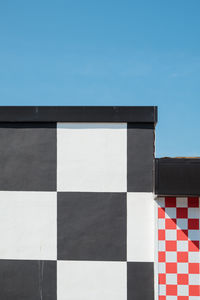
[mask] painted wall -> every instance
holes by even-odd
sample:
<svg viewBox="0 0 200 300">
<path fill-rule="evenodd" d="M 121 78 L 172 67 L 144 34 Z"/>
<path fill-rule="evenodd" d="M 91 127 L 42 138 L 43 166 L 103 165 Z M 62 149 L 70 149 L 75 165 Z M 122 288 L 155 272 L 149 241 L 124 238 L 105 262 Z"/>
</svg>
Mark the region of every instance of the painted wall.
<svg viewBox="0 0 200 300">
<path fill-rule="evenodd" d="M 0 123 L 0 130 L 0 293 L 0 299 L 13 300 L 115 300 L 154 300 L 154 222 L 153 171 L 154 149 L 154 128 L 152 124 L 113 123 Z"/>
<path fill-rule="evenodd" d="M 200 300 L 200 249 L 199 245 L 200 241 L 200 232 L 199 228 L 200 212 L 200 201 L 198 197 L 193 197 L 161 197 L 157 199 L 157 206 L 158 250 L 158 259 L 157 263 L 158 277 L 158 300 Z"/>
</svg>

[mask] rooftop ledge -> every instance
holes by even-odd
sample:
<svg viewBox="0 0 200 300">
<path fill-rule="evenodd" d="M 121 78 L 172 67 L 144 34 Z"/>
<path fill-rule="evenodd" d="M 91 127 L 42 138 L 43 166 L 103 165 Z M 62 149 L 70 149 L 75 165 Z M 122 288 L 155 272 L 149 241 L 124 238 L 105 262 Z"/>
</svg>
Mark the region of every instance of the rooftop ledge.
<svg viewBox="0 0 200 300">
<path fill-rule="evenodd" d="M 119 122 L 142 123 L 152 123 L 156 124 L 157 120 L 157 106 L 0 106 L 0 122 Z"/>
<path fill-rule="evenodd" d="M 200 157 L 180 157 L 176 158 L 156 158 L 156 172 L 155 189 L 155 193 L 158 195 L 179 196 L 200 196 L 200 185 L 199 181 L 200 175 Z"/>
</svg>

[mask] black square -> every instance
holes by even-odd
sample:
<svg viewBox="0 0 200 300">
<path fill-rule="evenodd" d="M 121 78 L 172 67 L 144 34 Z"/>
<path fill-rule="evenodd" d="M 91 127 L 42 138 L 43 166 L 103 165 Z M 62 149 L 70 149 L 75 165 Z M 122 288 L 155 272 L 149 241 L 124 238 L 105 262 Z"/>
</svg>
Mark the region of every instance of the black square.
<svg viewBox="0 0 200 300">
<path fill-rule="evenodd" d="M 0 183 L 0 190 L 8 191 L 56 191 L 56 162 L 57 158 L 56 149 L 56 123 L 1 123 L 0 126 Z"/>
<path fill-rule="evenodd" d="M 154 159 L 154 124 L 152 123 L 141 124 L 135 123 L 128 123 L 127 132 L 127 192 L 153 192 L 153 181 Z"/>
<path fill-rule="evenodd" d="M 56 300 L 56 287 L 57 285 L 56 280 L 57 276 L 56 271 L 56 261 L 43 261 L 9 260 L 0 260 L 0 299 L 5 300 Z"/>
<path fill-rule="evenodd" d="M 130 300 L 136 299 L 139 300 L 154 300 L 154 263 L 152 262 L 128 262 L 127 265 L 127 299 Z"/>
<path fill-rule="evenodd" d="M 59 192 L 58 197 L 58 260 L 78 260 L 121 261 L 126 260 L 126 193 L 83 193 Z"/>
</svg>

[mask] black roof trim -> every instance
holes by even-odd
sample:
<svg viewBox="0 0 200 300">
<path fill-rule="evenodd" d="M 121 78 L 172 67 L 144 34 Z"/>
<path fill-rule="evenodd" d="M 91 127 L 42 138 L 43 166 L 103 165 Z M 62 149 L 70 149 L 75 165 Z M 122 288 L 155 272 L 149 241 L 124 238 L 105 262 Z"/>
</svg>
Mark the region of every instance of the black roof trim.
<svg viewBox="0 0 200 300">
<path fill-rule="evenodd" d="M 185 196 L 189 195 L 200 196 L 200 158 L 156 158 L 156 168 L 155 193 L 158 195 L 169 195 Z"/>
<path fill-rule="evenodd" d="M 145 123 L 157 123 L 157 106 L 0 106 L 0 122 L 122 122 Z"/>
</svg>

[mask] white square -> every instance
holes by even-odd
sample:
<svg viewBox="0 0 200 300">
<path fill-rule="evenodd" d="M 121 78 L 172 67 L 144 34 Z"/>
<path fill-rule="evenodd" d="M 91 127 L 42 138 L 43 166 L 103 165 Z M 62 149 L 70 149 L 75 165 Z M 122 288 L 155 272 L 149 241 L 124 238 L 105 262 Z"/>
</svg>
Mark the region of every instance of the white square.
<svg viewBox="0 0 200 300">
<path fill-rule="evenodd" d="M 127 261 L 149 261 L 154 262 L 154 229 L 155 231 L 154 222 L 154 202 L 152 193 L 127 193 Z"/>
<path fill-rule="evenodd" d="M 167 219 L 171 218 L 170 219 L 176 218 L 176 207 L 166 207 L 165 210 L 165 215 L 166 219 Z"/>
<path fill-rule="evenodd" d="M 200 261 L 200 252 L 189 252 L 189 256 L 188 259 L 190 263 L 196 263 Z"/>
<path fill-rule="evenodd" d="M 58 191 L 109 192 L 127 192 L 127 123 L 57 123 L 57 187 Z"/>
<path fill-rule="evenodd" d="M 159 197 L 158 199 L 157 197 L 157 202 L 158 206 L 164 208 L 165 206 L 165 198 L 163 197 Z"/>
<path fill-rule="evenodd" d="M 200 287 L 200 274 L 189 274 L 189 285 L 199 285 Z"/>
<path fill-rule="evenodd" d="M 188 208 L 188 218 L 200 218 L 200 208 L 194 207 L 192 208 Z"/>
<path fill-rule="evenodd" d="M 200 230 L 188 230 L 188 239 L 192 241 L 199 241 L 200 239 Z"/>
<path fill-rule="evenodd" d="M 166 300 L 177 300 L 177 296 L 166 296 Z"/>
<path fill-rule="evenodd" d="M 125 262 L 104 262 L 82 261 L 57 261 L 57 294 L 58 300 L 103 300 L 127 300 L 127 268 Z"/>
<path fill-rule="evenodd" d="M 159 295 L 161 296 L 162 295 L 166 295 L 166 285 L 161 285 L 160 283 L 159 288 Z"/>
<path fill-rule="evenodd" d="M 177 284 L 177 274 L 166 274 L 166 284 L 168 285 L 172 285 L 170 284 L 175 285 Z"/>
<path fill-rule="evenodd" d="M 189 300 L 199 300 L 199 296 L 189 296 Z"/>
<path fill-rule="evenodd" d="M 177 273 L 182 274 L 187 274 L 188 272 L 188 263 L 177 263 Z"/>
<path fill-rule="evenodd" d="M 56 192 L 0 192 L 0 241 L 1 239 L 0 248 L 0 259 L 27 259 L 38 260 L 42 259 L 47 260 L 55 260 L 57 256 L 57 205 Z"/>
<path fill-rule="evenodd" d="M 189 294 L 188 285 L 178 285 L 178 289 L 177 292 L 178 296 L 188 296 Z"/>
<path fill-rule="evenodd" d="M 165 219 L 158 219 L 158 229 L 165 229 Z"/>
<path fill-rule="evenodd" d="M 177 262 L 177 252 L 166 252 L 166 262 Z"/>
<path fill-rule="evenodd" d="M 177 241 L 177 251 L 183 252 L 188 251 L 188 241 Z"/>
<path fill-rule="evenodd" d="M 186 230 L 188 229 L 188 219 L 180 219 L 178 218 L 176 219 L 177 229 Z"/>
<path fill-rule="evenodd" d="M 158 263 L 158 273 L 162 274 L 165 273 L 166 273 L 166 264 L 164 263 Z"/>
<path fill-rule="evenodd" d="M 176 207 L 188 207 L 188 201 L 187 197 L 176 197 Z"/>
<path fill-rule="evenodd" d="M 165 251 L 165 247 L 166 249 L 165 245 L 165 241 L 158 241 L 158 251 Z"/>
<path fill-rule="evenodd" d="M 173 241 L 177 240 L 177 231 L 175 230 L 166 230 L 165 235 L 167 241 L 172 241 L 175 240 Z"/>
</svg>

